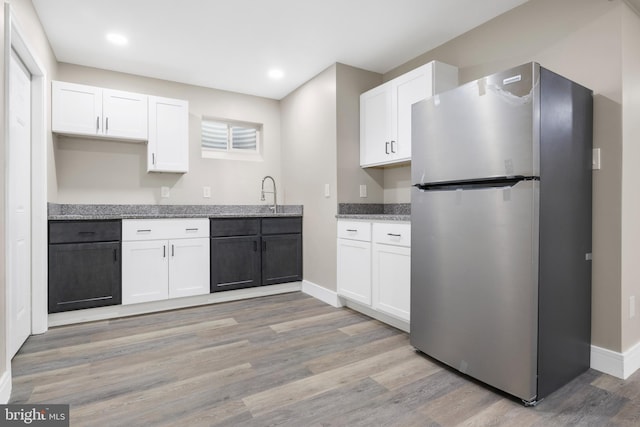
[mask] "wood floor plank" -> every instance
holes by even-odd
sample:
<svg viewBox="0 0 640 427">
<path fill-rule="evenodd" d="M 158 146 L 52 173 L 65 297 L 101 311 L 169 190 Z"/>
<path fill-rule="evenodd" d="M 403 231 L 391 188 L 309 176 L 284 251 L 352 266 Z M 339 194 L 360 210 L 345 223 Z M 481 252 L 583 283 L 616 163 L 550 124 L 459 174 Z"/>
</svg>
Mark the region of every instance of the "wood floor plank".
<svg viewBox="0 0 640 427">
<path fill-rule="evenodd" d="M 543 400 L 534 408 L 526 408 L 518 401 L 472 380 L 412 349 L 407 334 L 347 308 L 334 308 L 299 292 L 254 299 L 54 328 L 42 335 L 30 337 L 12 361 L 13 388 L 10 403 L 66 403 L 71 405 L 71 426 L 181 426 L 252 427 L 275 426 L 307 427 L 348 426 L 505 426 L 640 426 L 640 371 L 624 381 L 590 370 Z"/>
</svg>

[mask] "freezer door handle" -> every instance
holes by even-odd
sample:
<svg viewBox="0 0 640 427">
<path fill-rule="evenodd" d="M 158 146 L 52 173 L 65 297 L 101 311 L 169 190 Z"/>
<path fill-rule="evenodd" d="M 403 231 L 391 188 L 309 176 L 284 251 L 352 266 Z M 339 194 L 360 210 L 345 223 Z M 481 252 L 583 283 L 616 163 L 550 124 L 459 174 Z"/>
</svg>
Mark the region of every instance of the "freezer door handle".
<svg viewBox="0 0 640 427">
<path fill-rule="evenodd" d="M 422 183 L 414 184 L 415 187 L 422 191 L 451 191 L 467 189 L 497 188 L 508 187 L 513 187 L 523 181 L 536 181 L 540 179 L 537 177 L 513 176 L 503 176 L 501 177 L 496 177 L 472 180 L 450 181 L 427 183 Z"/>
</svg>

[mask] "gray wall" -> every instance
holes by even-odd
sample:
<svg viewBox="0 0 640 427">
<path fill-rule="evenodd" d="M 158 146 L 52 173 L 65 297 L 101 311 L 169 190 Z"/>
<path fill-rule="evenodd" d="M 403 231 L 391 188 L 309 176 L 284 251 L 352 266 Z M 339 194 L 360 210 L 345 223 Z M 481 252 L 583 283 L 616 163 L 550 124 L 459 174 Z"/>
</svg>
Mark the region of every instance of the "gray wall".
<svg viewBox="0 0 640 427">
<path fill-rule="evenodd" d="M 337 190 L 336 80 L 336 65 L 333 65 L 281 100 L 282 133 L 282 162 L 287 204 L 304 204 L 303 235 L 304 279 L 310 282 L 332 290 L 336 290 L 336 226 Z M 325 197 L 324 188 L 327 183 L 330 189 L 330 197 Z"/>
<path fill-rule="evenodd" d="M 382 83 L 382 75 L 341 64 L 337 64 L 336 83 L 337 103 L 336 107 L 337 123 L 337 157 L 338 203 L 384 203 L 384 170 L 379 168 L 360 168 L 360 115 L 359 100 L 360 94 Z M 361 199 L 359 189 L 362 184 L 367 186 L 367 197 Z"/>
<path fill-rule="evenodd" d="M 530 0 L 530 1 L 455 39 L 408 62 L 384 75 L 384 79 L 388 80 L 420 65 L 436 59 L 459 67 L 461 83 L 529 61 L 537 61 L 546 67 L 594 90 L 594 147 L 602 148 L 602 170 L 594 172 L 593 205 L 593 299 L 592 340 L 595 345 L 621 352 L 640 340 L 640 328 L 635 317 L 635 326 L 624 326 L 622 307 L 628 307 L 628 294 L 640 295 L 636 285 L 626 285 L 621 278 L 621 271 L 628 272 L 627 282 L 640 275 L 633 263 L 621 265 L 622 252 L 637 259 L 638 231 L 630 224 L 629 244 L 621 247 L 621 240 L 625 233 L 621 223 L 625 204 L 622 194 L 626 182 L 639 182 L 638 177 L 629 176 L 622 181 L 623 144 L 627 161 L 628 146 L 634 137 L 623 135 L 622 117 L 639 117 L 624 107 L 622 73 L 623 60 L 630 73 L 638 66 L 627 62 L 630 57 L 637 58 L 640 45 L 640 37 L 634 38 L 638 27 L 636 15 L 620 0 L 610 2 L 599 0 Z M 408 178 L 409 168 L 385 171 L 385 201 L 397 196 L 406 197 L 403 190 L 393 190 L 395 184 Z M 628 162 L 638 163 L 640 156 L 633 153 Z M 634 206 L 628 212 L 636 218 L 640 217 Z M 623 59 L 623 27 L 626 53 Z M 624 87 L 625 95 L 630 88 Z"/>
<path fill-rule="evenodd" d="M 133 143 L 60 136 L 56 136 L 52 169 L 56 171 L 57 188 L 50 192 L 49 200 L 61 203 L 194 204 L 259 204 L 261 178 L 266 175 L 272 175 L 281 187 L 280 106 L 278 101 L 269 99 L 98 69 L 62 63 L 58 66 L 58 80 L 166 97 L 189 100 L 189 173 L 183 174 L 146 172 L 146 143 Z M 263 124 L 263 162 L 211 159 L 202 159 L 200 147 L 200 126 L 202 116 L 259 123 Z M 160 198 L 160 186 L 170 186 L 170 198 Z M 203 198 L 203 186 L 211 186 L 211 198 Z M 284 194 L 280 192 L 279 203 L 283 202 Z"/>
</svg>

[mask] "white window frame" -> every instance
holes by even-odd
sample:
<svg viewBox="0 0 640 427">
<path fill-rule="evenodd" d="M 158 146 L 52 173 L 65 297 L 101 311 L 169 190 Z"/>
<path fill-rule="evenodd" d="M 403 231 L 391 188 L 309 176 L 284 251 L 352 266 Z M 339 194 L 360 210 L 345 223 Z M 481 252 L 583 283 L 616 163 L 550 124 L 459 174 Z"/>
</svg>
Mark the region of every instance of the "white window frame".
<svg viewBox="0 0 640 427">
<path fill-rule="evenodd" d="M 205 121 L 221 123 L 227 125 L 228 129 L 235 126 L 240 127 L 252 128 L 256 130 L 256 150 L 236 149 L 232 148 L 231 133 L 228 133 L 227 145 L 227 149 L 219 149 L 203 147 L 201 142 L 201 148 L 202 158 L 253 161 L 263 161 L 262 146 L 263 148 L 263 124 L 257 123 L 225 119 L 203 116 L 200 120 Z M 199 129 L 202 131 L 202 122 Z"/>
</svg>

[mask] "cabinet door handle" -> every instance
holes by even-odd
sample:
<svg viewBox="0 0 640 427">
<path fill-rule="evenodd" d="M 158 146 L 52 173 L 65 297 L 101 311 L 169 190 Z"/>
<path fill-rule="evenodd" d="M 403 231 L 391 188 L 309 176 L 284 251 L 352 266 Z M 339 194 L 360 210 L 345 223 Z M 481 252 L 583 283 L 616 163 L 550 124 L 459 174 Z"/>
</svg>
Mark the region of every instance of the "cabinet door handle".
<svg viewBox="0 0 640 427">
<path fill-rule="evenodd" d="M 108 131 L 108 126 L 109 120 L 107 116 L 106 120 L 105 131 Z"/>
<path fill-rule="evenodd" d="M 388 236 L 395 237 L 401 237 L 401 234 L 387 233 Z"/>
<path fill-rule="evenodd" d="M 254 240 L 253 243 L 253 248 L 254 252 L 257 252 L 257 241 Z"/>
<path fill-rule="evenodd" d="M 163 258 L 166 258 L 166 245 L 163 245 Z"/>
<path fill-rule="evenodd" d="M 387 142 L 389 141 L 385 142 L 385 152 L 386 154 L 390 154 L 389 149 L 389 142 Z"/>
<path fill-rule="evenodd" d="M 174 257 L 175 255 L 175 248 L 173 244 L 171 246 L 171 256 Z"/>
<path fill-rule="evenodd" d="M 114 262 L 117 262 L 118 260 L 117 253 L 117 249 L 115 249 L 113 250 L 114 258 Z"/>
<path fill-rule="evenodd" d="M 391 152 L 392 153 L 396 153 L 396 151 L 394 149 L 394 143 L 395 143 L 397 142 L 393 140 L 390 142 Z"/>
<path fill-rule="evenodd" d="M 100 118 L 101 117 L 97 116 L 96 121 L 96 129 L 98 132 L 100 128 L 99 123 L 100 125 Z"/>
<path fill-rule="evenodd" d="M 267 250 L 267 246 L 266 241 L 263 241 L 262 244 L 262 248 L 263 252 Z"/>
<path fill-rule="evenodd" d="M 152 153 L 152 164 L 155 165 L 155 153 Z"/>
</svg>

